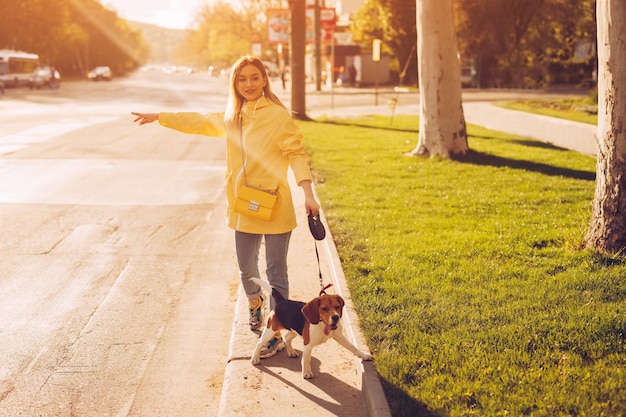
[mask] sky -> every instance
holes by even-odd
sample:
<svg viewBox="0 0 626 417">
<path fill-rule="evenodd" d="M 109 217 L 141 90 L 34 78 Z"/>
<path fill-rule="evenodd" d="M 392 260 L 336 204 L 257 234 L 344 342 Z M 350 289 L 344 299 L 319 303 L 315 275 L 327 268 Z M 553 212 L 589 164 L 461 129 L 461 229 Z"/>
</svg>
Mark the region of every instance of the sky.
<svg viewBox="0 0 626 417">
<path fill-rule="evenodd" d="M 211 0 L 100 0 L 103 5 L 117 12 L 119 16 L 127 20 L 137 21 L 154 24 L 167 28 L 184 29 L 191 27 L 195 21 L 196 16 L 203 5 L 210 3 Z M 228 2 L 235 4 L 238 0 L 228 0 Z"/>
<path fill-rule="evenodd" d="M 154 24 L 164 27 L 178 29 L 186 29 L 192 27 L 195 21 L 197 15 L 204 5 L 213 2 L 217 0 L 99 0 L 103 5 L 115 11 L 124 19 Z M 220 0 L 223 2 L 232 4 L 234 6 L 240 5 L 240 0 Z M 360 5 L 364 0 L 343 0 L 347 3 L 355 2 Z M 307 2 L 312 2 L 315 0 L 307 0 Z"/>
</svg>

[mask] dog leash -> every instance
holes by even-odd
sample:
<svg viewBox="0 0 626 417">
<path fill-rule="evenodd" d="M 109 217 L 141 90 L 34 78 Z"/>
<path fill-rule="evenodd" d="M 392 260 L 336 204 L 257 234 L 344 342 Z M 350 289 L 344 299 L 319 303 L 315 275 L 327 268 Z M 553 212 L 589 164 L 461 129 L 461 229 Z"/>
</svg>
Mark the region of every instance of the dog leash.
<svg viewBox="0 0 626 417">
<path fill-rule="evenodd" d="M 318 266 L 319 276 L 320 286 L 321 290 L 320 291 L 319 296 L 326 295 L 326 291 L 325 290 L 329 288 L 334 284 L 330 283 L 325 286 L 324 286 L 323 282 L 323 278 L 321 270 L 320 260 L 318 251 L 317 242 L 316 240 L 315 242 L 315 248 Z"/>
<path fill-rule="evenodd" d="M 319 214 L 314 217 L 310 212 L 308 218 L 309 228 L 311 233 L 314 238 L 315 246 L 315 250 L 317 259 L 319 276 L 320 286 L 321 289 L 319 295 L 325 295 L 326 291 L 325 290 L 331 287 L 333 283 L 329 283 L 328 285 L 324 286 L 323 279 L 320 262 L 319 253 L 317 245 L 317 240 L 323 240 L 326 234 L 325 229 L 321 221 Z"/>
</svg>

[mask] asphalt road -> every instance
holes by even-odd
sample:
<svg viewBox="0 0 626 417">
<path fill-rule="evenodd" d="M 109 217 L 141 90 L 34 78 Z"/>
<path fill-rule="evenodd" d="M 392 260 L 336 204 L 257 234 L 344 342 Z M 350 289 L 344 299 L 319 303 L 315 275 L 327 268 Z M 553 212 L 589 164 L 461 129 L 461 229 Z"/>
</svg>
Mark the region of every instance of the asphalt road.
<svg viewBox="0 0 626 417">
<path fill-rule="evenodd" d="M 172 132 L 157 126 L 135 126 L 130 111 L 222 109 L 226 90 L 218 80 L 188 79 L 142 73 L 134 78 L 107 82 L 65 82 L 59 90 L 8 90 L 0 101 L 0 269 L 0 416 L 209 416 L 217 414 L 238 285 L 230 233 L 224 223 L 223 177 L 225 154 L 223 141 Z M 211 96 L 201 91 L 199 82 L 213 90 Z"/>
</svg>

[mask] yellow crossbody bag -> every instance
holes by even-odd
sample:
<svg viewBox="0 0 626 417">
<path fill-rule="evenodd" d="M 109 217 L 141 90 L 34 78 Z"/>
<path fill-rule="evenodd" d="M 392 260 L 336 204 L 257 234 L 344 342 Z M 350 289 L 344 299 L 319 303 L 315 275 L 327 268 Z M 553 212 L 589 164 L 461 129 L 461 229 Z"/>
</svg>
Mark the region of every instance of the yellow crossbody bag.
<svg viewBox="0 0 626 417">
<path fill-rule="evenodd" d="M 244 215 L 261 219 L 266 221 L 271 219 L 278 195 L 276 191 L 273 192 L 250 187 L 244 184 L 240 186 L 234 206 L 234 211 Z"/>
</svg>

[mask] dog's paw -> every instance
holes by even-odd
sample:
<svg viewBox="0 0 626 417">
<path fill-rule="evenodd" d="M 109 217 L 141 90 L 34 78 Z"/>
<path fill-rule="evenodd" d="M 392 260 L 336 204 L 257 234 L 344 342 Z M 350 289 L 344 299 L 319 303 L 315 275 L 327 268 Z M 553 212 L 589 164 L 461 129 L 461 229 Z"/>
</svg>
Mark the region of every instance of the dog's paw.
<svg viewBox="0 0 626 417">
<path fill-rule="evenodd" d="M 310 371 L 303 371 L 303 378 L 306 379 L 312 379 L 314 376 L 313 372 L 309 370 Z"/>
<path fill-rule="evenodd" d="M 288 351 L 288 357 L 293 358 L 298 358 L 298 353 L 294 350 L 290 350 L 292 351 Z"/>
<path fill-rule="evenodd" d="M 261 361 L 259 356 L 252 356 L 251 359 L 251 364 L 257 366 Z"/>
</svg>

